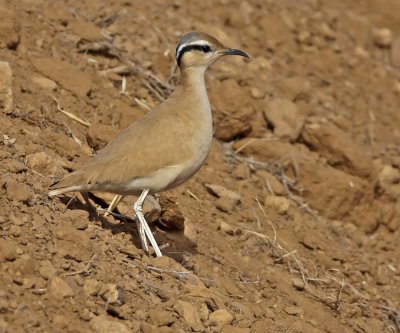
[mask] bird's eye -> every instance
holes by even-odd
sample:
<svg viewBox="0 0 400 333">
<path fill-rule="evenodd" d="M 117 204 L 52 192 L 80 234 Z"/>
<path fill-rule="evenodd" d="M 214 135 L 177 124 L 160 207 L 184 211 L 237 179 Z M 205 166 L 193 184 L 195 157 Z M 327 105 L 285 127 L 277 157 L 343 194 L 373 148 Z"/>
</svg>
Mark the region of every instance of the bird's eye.
<svg viewBox="0 0 400 333">
<path fill-rule="evenodd" d="M 202 47 L 202 51 L 206 53 L 211 52 L 211 47 L 208 45 L 203 45 Z"/>
</svg>

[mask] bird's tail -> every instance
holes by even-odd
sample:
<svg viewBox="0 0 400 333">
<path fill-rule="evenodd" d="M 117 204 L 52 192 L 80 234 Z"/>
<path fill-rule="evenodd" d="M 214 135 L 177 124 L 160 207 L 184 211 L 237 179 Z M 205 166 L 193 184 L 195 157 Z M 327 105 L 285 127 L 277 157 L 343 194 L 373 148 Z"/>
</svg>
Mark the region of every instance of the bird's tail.
<svg viewBox="0 0 400 333">
<path fill-rule="evenodd" d="M 74 186 L 71 186 L 67 187 L 59 188 L 52 190 L 51 189 L 48 193 L 49 196 L 54 196 L 70 192 L 78 192 L 82 190 L 82 186 L 78 185 Z"/>
</svg>

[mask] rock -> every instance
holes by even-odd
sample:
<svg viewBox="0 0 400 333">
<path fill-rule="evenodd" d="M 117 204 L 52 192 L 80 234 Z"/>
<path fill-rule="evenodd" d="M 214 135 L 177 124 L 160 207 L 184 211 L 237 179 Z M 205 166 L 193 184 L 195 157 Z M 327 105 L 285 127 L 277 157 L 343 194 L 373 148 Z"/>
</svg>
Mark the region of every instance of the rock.
<svg viewBox="0 0 400 333">
<path fill-rule="evenodd" d="M 400 170 L 392 167 L 391 165 L 384 165 L 378 176 L 378 189 L 379 189 L 394 199 L 400 198 Z"/>
<path fill-rule="evenodd" d="M 230 235 L 234 235 L 235 231 L 234 233 L 234 228 L 230 225 L 224 221 L 222 220 L 220 220 L 219 229 L 220 230 L 223 232 L 224 232 Z"/>
<path fill-rule="evenodd" d="M 210 91 L 210 99 L 213 105 L 216 110 L 224 110 L 230 116 L 225 116 L 224 114 L 216 113 L 217 117 L 215 121 L 215 137 L 223 141 L 230 141 L 240 136 L 245 136 L 251 131 L 250 118 L 252 110 L 248 105 L 250 101 L 249 97 L 245 90 L 233 79 L 229 79 L 216 82 Z"/>
<path fill-rule="evenodd" d="M 0 243 L 0 262 L 10 261 L 14 261 L 17 257 L 17 244 L 16 242 L 12 240 L 2 239 Z"/>
<path fill-rule="evenodd" d="M 55 177 L 63 175 L 64 171 L 61 165 L 60 161 L 53 158 L 45 152 L 39 152 L 31 154 L 26 157 L 26 162 L 28 167 L 42 175 L 48 177 Z"/>
<path fill-rule="evenodd" d="M 185 219 L 177 201 L 173 198 L 162 195 L 160 198 L 160 204 L 154 205 L 154 210 L 153 219 L 154 221 L 158 219 L 159 223 L 164 227 L 171 230 L 184 230 L 185 226 Z"/>
<path fill-rule="evenodd" d="M 9 159 L 2 162 L 5 169 L 6 168 L 9 172 L 14 173 L 20 173 L 27 170 L 26 166 L 24 164 L 17 160 L 13 159 Z"/>
<path fill-rule="evenodd" d="M 193 331 L 201 331 L 203 330 L 203 326 L 201 323 L 200 317 L 198 312 L 194 306 L 190 303 L 185 301 L 179 300 L 178 300 L 174 306 L 174 310 L 178 313 L 180 317 L 182 317 L 185 322 L 190 326 Z"/>
<path fill-rule="evenodd" d="M 236 202 L 228 198 L 222 197 L 220 198 L 219 198 L 215 201 L 215 205 L 217 209 L 223 212 L 228 213 L 232 212 L 236 206 Z"/>
<path fill-rule="evenodd" d="M 290 315 L 298 316 L 302 316 L 304 314 L 304 310 L 300 307 L 296 306 L 290 306 L 285 308 L 285 312 Z"/>
<path fill-rule="evenodd" d="M 122 305 L 124 302 L 124 296 L 123 289 L 117 285 L 112 283 L 110 283 L 106 285 L 106 291 L 102 293 L 102 297 L 107 303 L 112 305 L 114 304 L 118 305 Z"/>
<path fill-rule="evenodd" d="M 68 297 L 73 297 L 75 294 L 74 290 L 69 286 L 67 282 L 65 282 L 62 278 L 55 276 L 50 280 L 50 283 L 48 289 L 49 293 L 53 296 L 58 299 L 60 299 Z"/>
<path fill-rule="evenodd" d="M 85 21 L 81 19 L 74 19 L 69 22 L 68 27 L 70 29 L 77 35 L 81 38 L 88 41 L 94 41 L 101 40 L 104 38 L 101 32 L 101 28 L 100 28 L 91 22 L 89 21 Z"/>
<path fill-rule="evenodd" d="M 261 90 L 255 87 L 252 87 L 250 92 L 251 92 L 252 97 L 256 99 L 259 99 L 264 97 L 264 95 L 261 91 Z"/>
<path fill-rule="evenodd" d="M 339 168 L 358 176 L 365 177 L 370 176 L 373 169 L 372 164 L 372 159 L 367 155 L 368 148 L 358 144 L 351 138 L 349 134 L 340 129 L 332 123 L 326 122 L 310 122 L 304 126 L 302 133 L 302 137 L 306 144 L 314 150 L 317 150 L 319 154 L 326 158 L 328 163 L 336 168 Z"/>
<path fill-rule="evenodd" d="M 267 209 L 270 209 L 281 215 L 282 215 L 286 214 L 290 206 L 290 201 L 286 198 L 285 197 L 269 195 L 265 199 L 264 203 Z"/>
<path fill-rule="evenodd" d="M 171 314 L 171 312 L 164 310 L 151 309 L 149 312 L 149 322 L 160 327 L 161 326 L 165 326 L 170 325 L 175 322 L 176 318 Z"/>
<path fill-rule="evenodd" d="M 92 87 L 92 80 L 90 75 L 82 71 L 77 67 L 65 61 L 57 60 L 53 58 L 39 58 L 32 61 L 35 68 L 41 73 L 45 76 L 53 80 L 61 85 L 65 89 L 71 91 L 75 95 L 82 98 L 88 95 Z"/>
<path fill-rule="evenodd" d="M 250 333 L 250 328 L 245 328 L 235 327 L 231 325 L 226 325 L 222 327 L 221 333 Z"/>
<path fill-rule="evenodd" d="M 393 65 L 393 66 L 400 67 L 400 36 L 399 36 L 394 39 L 394 40 L 391 47 L 391 61 Z"/>
<path fill-rule="evenodd" d="M 92 124 L 89 128 L 88 132 L 87 133 L 87 141 L 90 147 L 95 150 L 99 150 L 102 148 L 109 142 L 117 135 L 119 131 L 116 127 L 108 125 L 100 124 Z"/>
<path fill-rule="evenodd" d="M 210 194 L 211 194 L 219 198 L 222 197 L 229 199 L 236 203 L 240 203 L 241 199 L 240 195 L 237 193 L 233 191 L 229 190 L 222 186 L 221 185 L 211 184 L 206 183 L 204 185 Z"/>
<path fill-rule="evenodd" d="M 8 62 L 0 61 L 0 112 L 7 114 L 11 114 L 13 107 L 12 84 L 12 73 L 11 68 Z M 1 27 L 0 30 L 1 32 Z"/>
<path fill-rule="evenodd" d="M 77 261 L 87 261 L 91 259 L 92 253 L 92 245 L 90 240 L 89 235 L 82 231 L 78 231 L 72 226 L 66 222 L 56 227 L 53 232 L 54 236 L 58 239 L 57 243 L 57 247 L 58 253 L 66 258 L 71 258 Z"/>
<path fill-rule="evenodd" d="M 47 78 L 38 76 L 35 76 L 30 79 L 41 88 L 44 90 L 49 91 L 56 91 L 57 89 L 57 85 L 54 81 Z"/>
<path fill-rule="evenodd" d="M 94 332 L 99 333 L 138 333 L 139 331 L 139 327 L 137 327 L 137 329 L 133 331 L 121 322 L 114 320 L 110 318 L 106 315 L 102 315 L 95 317 L 90 321 L 90 325 Z"/>
<path fill-rule="evenodd" d="M 228 324 L 229 324 L 234 320 L 234 316 L 228 311 L 225 309 L 218 309 L 210 314 L 209 319 L 210 325 L 213 326 L 222 326 Z"/>
<path fill-rule="evenodd" d="M 296 104 L 288 100 L 284 99 L 277 99 L 268 102 L 264 111 L 264 115 L 268 123 L 272 126 L 274 134 L 278 137 L 283 139 L 296 140 L 300 133 L 304 122 L 304 120 L 300 115 Z"/>
<path fill-rule="evenodd" d="M 214 136 L 220 140 L 227 142 L 231 141 L 239 137 L 243 137 L 250 133 L 252 128 L 247 117 L 243 116 L 232 116 L 230 117 L 226 117 L 216 122 L 215 127 L 215 131 Z"/>
<path fill-rule="evenodd" d="M 300 76 L 293 76 L 295 77 L 285 78 L 278 81 L 276 85 L 282 92 L 286 98 L 290 101 L 295 101 L 300 99 L 305 100 L 309 100 L 310 96 L 309 95 L 311 88 L 311 84 L 309 80 Z"/>
<path fill-rule="evenodd" d="M 393 35 L 391 30 L 386 28 L 376 28 L 372 29 L 372 35 L 373 41 L 376 46 L 383 47 L 389 47 L 392 43 L 393 39 Z"/>
<path fill-rule="evenodd" d="M 292 145 L 286 142 L 266 140 L 261 138 L 244 138 L 246 139 L 239 140 L 234 143 L 233 148 L 235 150 L 241 148 L 240 153 L 248 156 L 252 156 L 261 161 L 267 162 L 270 160 L 275 159 L 282 160 L 282 156 L 289 156 L 293 154 L 301 153 Z"/>
<path fill-rule="evenodd" d="M 78 230 L 83 230 L 87 228 L 89 223 L 89 214 L 88 212 L 84 210 L 80 210 L 76 209 L 77 210 L 69 210 L 65 211 L 63 215 L 61 215 L 60 220 L 63 224 L 69 224 Z"/>
<path fill-rule="evenodd" d="M 17 48 L 20 39 L 19 34 L 19 29 L 15 22 L 15 16 L 13 12 L 3 7 L 0 7 L 0 49 L 7 48 L 13 50 Z M 0 76 L 1 79 L 1 73 Z"/>
<path fill-rule="evenodd" d="M 40 276 L 46 280 L 49 280 L 55 275 L 56 271 L 56 270 L 52 264 L 49 260 L 45 260 L 40 262 L 39 272 Z"/>
<path fill-rule="evenodd" d="M 294 277 L 296 278 L 292 278 L 292 283 L 293 287 L 297 288 L 296 289 L 301 291 L 305 289 L 305 285 L 303 280 L 300 278 Z"/>
<path fill-rule="evenodd" d="M 83 286 L 83 290 L 86 296 L 96 296 L 98 293 L 100 289 L 101 285 L 99 281 L 95 279 L 89 278 L 88 278 L 84 280 Z"/>
<path fill-rule="evenodd" d="M 7 197 L 10 201 L 14 201 L 25 202 L 32 198 L 34 196 L 34 192 L 31 187 L 23 183 L 21 183 L 14 179 L 11 179 L 7 181 L 6 186 L 6 191 Z"/>
</svg>

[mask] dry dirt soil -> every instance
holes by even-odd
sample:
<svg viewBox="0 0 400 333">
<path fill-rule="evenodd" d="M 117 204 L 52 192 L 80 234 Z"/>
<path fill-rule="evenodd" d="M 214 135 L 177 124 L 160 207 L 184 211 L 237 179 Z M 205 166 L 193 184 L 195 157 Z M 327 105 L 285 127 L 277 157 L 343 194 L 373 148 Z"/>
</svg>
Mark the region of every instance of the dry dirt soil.
<svg viewBox="0 0 400 333">
<path fill-rule="evenodd" d="M 306 0 L 102 1 L 0 0 L 0 332 L 209 332 L 250 333 L 277 332 L 354 332 L 361 333 L 399 332 L 400 326 L 400 199 L 400 2 L 396 0 Z M 48 198 L 48 186 L 60 176 L 75 169 L 122 130 L 168 96 L 179 76 L 174 66 L 175 45 L 180 36 L 194 30 L 209 32 L 227 45 L 245 50 L 251 57 L 250 62 L 238 57 L 221 60 L 207 72 L 207 85 L 214 113 L 215 137 L 209 158 L 201 170 L 187 183 L 149 202 L 146 213 L 165 256 L 161 258 L 148 257 L 141 249 L 130 205 L 134 198 L 127 199 L 118 206 L 119 215 L 97 218 L 78 194 Z M 113 196 L 92 194 L 92 204 L 103 209 Z"/>
</svg>

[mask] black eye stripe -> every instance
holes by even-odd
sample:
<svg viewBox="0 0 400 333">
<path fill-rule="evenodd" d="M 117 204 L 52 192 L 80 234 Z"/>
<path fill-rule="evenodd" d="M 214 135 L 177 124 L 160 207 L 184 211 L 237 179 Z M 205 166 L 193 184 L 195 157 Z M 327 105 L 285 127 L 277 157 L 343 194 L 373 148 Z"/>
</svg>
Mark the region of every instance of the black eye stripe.
<svg viewBox="0 0 400 333">
<path fill-rule="evenodd" d="M 178 65 L 180 65 L 181 59 L 184 53 L 189 51 L 194 50 L 200 51 L 206 53 L 213 51 L 209 45 L 202 45 L 194 44 L 192 45 L 188 45 L 182 48 L 182 49 L 177 55 L 177 61 Z"/>
</svg>

